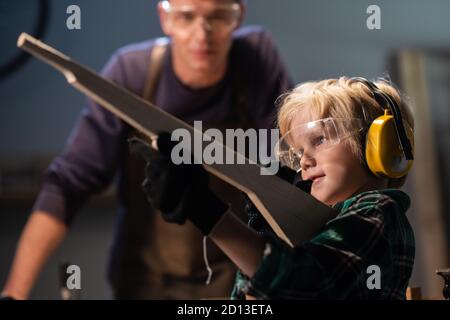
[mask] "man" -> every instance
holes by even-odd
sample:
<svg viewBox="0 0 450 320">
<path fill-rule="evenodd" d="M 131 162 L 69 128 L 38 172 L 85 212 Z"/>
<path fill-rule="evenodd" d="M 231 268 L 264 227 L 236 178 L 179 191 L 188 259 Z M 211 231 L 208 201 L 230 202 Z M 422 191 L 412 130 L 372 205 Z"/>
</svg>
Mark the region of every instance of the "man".
<svg viewBox="0 0 450 320">
<path fill-rule="evenodd" d="M 137 133 L 115 116 L 91 101 L 81 115 L 63 153 L 52 162 L 29 220 L 23 232 L 3 295 L 19 299 L 26 299 L 42 265 L 64 237 L 77 211 L 91 195 L 105 189 L 116 175 L 118 179 L 119 211 L 109 270 L 109 277 L 116 299 L 147 299 L 158 298 L 195 299 L 230 295 L 236 269 L 217 248 L 209 248 L 208 253 L 214 274 L 210 286 L 205 286 L 206 272 L 203 261 L 201 235 L 194 226 L 180 227 L 166 223 L 146 201 L 141 186 L 144 162 L 129 152 L 127 139 Z M 119 50 L 110 60 L 103 71 L 104 76 L 151 101 L 165 110 L 189 123 L 199 119 L 205 127 L 231 128 L 240 127 L 270 128 L 275 118 L 274 100 L 290 86 L 290 79 L 270 38 L 261 28 L 245 28 L 237 30 L 244 18 L 245 6 L 241 1 L 225 0 L 173 0 L 159 2 L 158 9 L 162 30 L 170 39 L 166 45 L 158 39 L 128 46 Z M 232 189 L 216 179 L 210 186 L 232 203 L 239 201 Z"/>
</svg>

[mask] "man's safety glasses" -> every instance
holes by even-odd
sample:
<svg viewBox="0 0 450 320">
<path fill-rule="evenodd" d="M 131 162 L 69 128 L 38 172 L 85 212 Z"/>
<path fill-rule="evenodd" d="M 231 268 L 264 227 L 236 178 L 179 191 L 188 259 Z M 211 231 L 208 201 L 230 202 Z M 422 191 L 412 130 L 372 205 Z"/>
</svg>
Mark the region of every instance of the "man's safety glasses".
<svg viewBox="0 0 450 320">
<path fill-rule="evenodd" d="M 202 10 L 194 6 L 187 5 L 177 6 L 172 5 L 169 1 L 161 1 L 161 5 L 163 9 L 168 15 L 170 24 L 176 32 L 190 33 L 199 23 L 206 31 L 218 33 L 227 33 L 232 31 L 238 25 L 241 14 L 241 8 L 239 4 L 234 3 L 214 5 L 211 9 L 206 9 Z"/>
</svg>

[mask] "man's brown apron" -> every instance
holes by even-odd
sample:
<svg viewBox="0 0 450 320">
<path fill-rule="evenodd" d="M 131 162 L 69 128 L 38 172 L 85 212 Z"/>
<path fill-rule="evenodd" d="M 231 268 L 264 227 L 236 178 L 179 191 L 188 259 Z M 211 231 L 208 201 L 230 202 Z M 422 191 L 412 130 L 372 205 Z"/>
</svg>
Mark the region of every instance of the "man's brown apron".
<svg viewBox="0 0 450 320">
<path fill-rule="evenodd" d="M 205 284 L 208 275 L 203 256 L 203 237 L 196 227 L 189 222 L 182 226 L 165 222 L 160 214 L 149 205 L 141 186 L 144 176 L 145 162 L 137 156 L 132 154 L 128 156 L 127 173 L 127 198 L 129 209 L 126 228 L 129 230 L 147 228 L 145 232 L 138 236 L 129 233 L 128 239 L 134 239 L 135 244 L 129 242 L 127 250 L 133 251 L 131 260 L 122 263 L 128 275 L 115 285 L 115 297 L 119 299 L 196 299 L 220 297 L 229 297 L 234 283 L 236 268 L 232 262 L 217 248 L 211 240 L 207 241 L 207 253 L 209 264 L 213 271 L 210 285 Z M 151 55 L 149 70 L 143 96 L 146 100 L 153 101 L 156 94 L 156 90 L 162 67 L 167 45 L 154 45 Z M 227 203 L 230 203 L 235 213 L 244 218 L 242 195 L 238 191 L 210 174 L 210 188 Z M 218 127 L 225 128 L 247 128 L 246 119 L 243 106 L 245 99 L 243 92 L 235 83 L 231 89 L 240 93 L 231 93 L 235 96 L 233 103 L 234 107 L 230 109 L 230 118 Z M 140 134 L 135 131 L 131 131 L 133 135 Z"/>
</svg>

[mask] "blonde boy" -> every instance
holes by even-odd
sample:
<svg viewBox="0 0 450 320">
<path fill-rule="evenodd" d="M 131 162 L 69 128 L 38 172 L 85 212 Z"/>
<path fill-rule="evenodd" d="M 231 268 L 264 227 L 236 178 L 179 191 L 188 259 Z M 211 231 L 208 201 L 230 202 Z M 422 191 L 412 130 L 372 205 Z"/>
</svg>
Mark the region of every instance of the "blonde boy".
<svg viewBox="0 0 450 320">
<path fill-rule="evenodd" d="M 161 211 L 167 221 L 182 223 L 188 219 L 221 248 L 240 269 L 232 298 L 283 299 L 404 299 L 414 260 L 414 234 L 405 214 L 410 204 L 409 196 L 397 189 L 405 182 L 405 176 L 394 179 L 376 175 L 369 171 L 365 158 L 366 133 L 370 124 L 385 112 L 386 106 L 381 104 L 368 84 L 376 86 L 399 106 L 405 127 L 413 128 L 413 119 L 409 108 L 396 89 L 386 82 L 369 83 L 365 80 L 342 78 L 301 84 L 283 98 L 278 116 L 278 122 L 282 136 L 281 142 L 288 146 L 288 154 L 282 149 L 280 161 L 300 173 L 302 180 L 312 180 L 311 195 L 337 210 L 337 216 L 326 223 L 319 235 L 292 249 L 270 233 L 262 235 L 244 224 L 209 190 L 200 166 L 183 168 L 174 166 L 167 156 L 155 153 L 147 168 L 147 191 L 150 199 Z M 175 190 L 195 198 L 194 193 L 208 195 L 204 202 L 199 203 L 187 200 L 188 196 L 174 202 L 170 195 Z"/>
</svg>

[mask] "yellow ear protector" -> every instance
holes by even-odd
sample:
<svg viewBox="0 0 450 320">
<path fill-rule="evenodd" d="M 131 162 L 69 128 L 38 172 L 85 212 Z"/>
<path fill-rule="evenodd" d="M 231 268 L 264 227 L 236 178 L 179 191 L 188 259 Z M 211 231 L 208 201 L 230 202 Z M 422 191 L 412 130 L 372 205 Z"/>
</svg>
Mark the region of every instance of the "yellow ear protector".
<svg viewBox="0 0 450 320">
<path fill-rule="evenodd" d="M 371 123 L 366 133 L 365 146 L 365 160 L 370 171 L 378 177 L 400 178 L 406 175 L 411 168 L 413 163 L 413 147 L 414 139 L 413 130 L 406 123 L 406 128 L 403 122 L 400 109 L 396 101 L 379 89 L 376 84 L 366 79 L 357 77 L 350 79 L 364 83 L 371 91 L 375 100 L 384 110 L 384 115 L 377 118 Z"/>
</svg>

